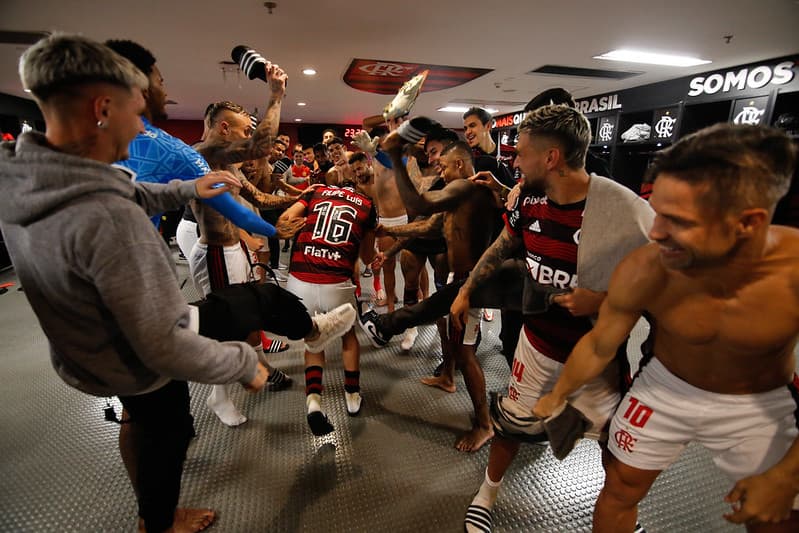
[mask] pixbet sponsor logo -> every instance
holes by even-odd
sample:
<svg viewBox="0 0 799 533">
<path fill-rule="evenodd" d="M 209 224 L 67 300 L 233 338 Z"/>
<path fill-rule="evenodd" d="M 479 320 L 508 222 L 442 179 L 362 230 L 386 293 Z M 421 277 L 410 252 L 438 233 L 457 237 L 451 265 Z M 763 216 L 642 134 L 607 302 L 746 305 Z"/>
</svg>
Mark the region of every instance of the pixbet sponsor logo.
<svg viewBox="0 0 799 533">
<path fill-rule="evenodd" d="M 690 81 L 688 96 L 698 96 L 704 94 L 714 94 L 720 92 L 728 92 L 732 90 L 759 89 L 771 83 L 775 85 L 783 85 L 790 82 L 794 76 L 794 62 L 787 61 L 778 64 L 773 67 L 765 65 L 758 66 L 750 69 L 746 68 L 738 70 L 712 74 L 708 76 L 697 76 Z"/>
</svg>

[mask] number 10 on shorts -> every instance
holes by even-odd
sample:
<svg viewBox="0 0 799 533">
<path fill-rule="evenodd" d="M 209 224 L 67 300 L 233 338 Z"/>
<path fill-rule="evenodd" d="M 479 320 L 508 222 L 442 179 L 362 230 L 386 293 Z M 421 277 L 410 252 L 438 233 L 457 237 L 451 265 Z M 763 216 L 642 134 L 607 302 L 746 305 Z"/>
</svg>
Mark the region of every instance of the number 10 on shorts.
<svg viewBox="0 0 799 533">
<path fill-rule="evenodd" d="M 623 418 L 628 420 L 630 424 L 636 427 L 643 428 L 654 411 L 649 407 L 643 404 L 636 398 L 631 396 L 630 399 L 630 404 L 623 416 Z"/>
</svg>

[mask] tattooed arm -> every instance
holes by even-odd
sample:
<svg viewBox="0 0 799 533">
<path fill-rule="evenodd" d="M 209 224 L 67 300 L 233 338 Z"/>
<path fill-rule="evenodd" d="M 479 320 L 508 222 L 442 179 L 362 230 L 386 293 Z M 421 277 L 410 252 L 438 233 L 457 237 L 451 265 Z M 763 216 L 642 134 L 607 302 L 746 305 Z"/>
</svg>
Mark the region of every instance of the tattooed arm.
<svg viewBox="0 0 799 533">
<path fill-rule="evenodd" d="M 264 193 L 259 190 L 251 183 L 245 179 L 241 179 L 242 187 L 239 194 L 255 206 L 261 209 L 279 209 L 287 207 L 293 204 L 297 198 L 296 196 L 280 196 Z"/>
<path fill-rule="evenodd" d="M 483 254 L 476 265 L 472 270 L 466 282 L 461 288 L 450 309 L 456 328 L 463 329 L 470 306 L 469 299 L 472 291 L 490 277 L 502 264 L 505 259 L 513 256 L 515 251 L 523 244 L 522 239 L 511 234 L 505 227 L 501 234 Z"/>
<path fill-rule="evenodd" d="M 196 148 L 206 159 L 212 168 L 222 168 L 228 165 L 254 159 L 258 159 L 268 154 L 277 135 L 280 118 L 281 107 L 287 76 L 279 66 L 269 64 L 266 73 L 271 93 L 264 118 L 249 138 L 235 141 L 231 141 L 210 145 L 205 141 Z"/>
<path fill-rule="evenodd" d="M 390 154 L 392 158 L 397 187 L 406 209 L 411 213 L 416 215 L 427 216 L 437 213 L 451 210 L 460 204 L 462 200 L 472 193 L 476 185 L 467 180 L 455 180 L 448 184 L 443 190 L 420 193 L 416 188 L 410 176 L 406 167 L 402 162 L 402 155 L 400 150 L 391 150 Z"/>
<path fill-rule="evenodd" d="M 283 177 L 279 177 L 279 175 L 275 175 L 275 186 L 282 191 L 288 195 L 297 196 L 301 195 L 303 191 L 286 182 L 286 181 Z"/>
<path fill-rule="evenodd" d="M 394 237 L 433 237 L 442 235 L 444 217 L 444 213 L 437 213 L 431 217 L 398 226 L 388 227 L 382 227 L 382 234 Z"/>
</svg>

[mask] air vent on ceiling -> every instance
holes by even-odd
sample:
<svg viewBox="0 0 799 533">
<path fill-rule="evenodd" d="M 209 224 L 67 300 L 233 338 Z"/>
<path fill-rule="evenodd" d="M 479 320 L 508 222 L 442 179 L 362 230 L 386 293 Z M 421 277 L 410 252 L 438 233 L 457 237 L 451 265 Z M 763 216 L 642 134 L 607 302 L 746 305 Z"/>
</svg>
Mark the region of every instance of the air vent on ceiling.
<svg viewBox="0 0 799 533">
<path fill-rule="evenodd" d="M 504 107 L 514 107 L 523 106 L 527 101 L 520 101 L 522 102 L 514 101 L 492 100 L 466 99 L 457 98 L 455 101 L 462 104 L 475 105 L 486 107 L 497 107 L 495 106 Z"/>
<path fill-rule="evenodd" d="M 589 78 L 624 79 L 642 74 L 644 72 L 632 71 L 624 71 L 573 67 L 558 65 L 545 65 L 536 69 L 527 72 L 528 75 L 541 74 Z"/>
<path fill-rule="evenodd" d="M 33 45 L 41 39 L 50 35 L 50 33 L 44 31 L 34 32 L 12 31 L 8 31 L 0 30 L 0 44 L 25 45 Z"/>
</svg>

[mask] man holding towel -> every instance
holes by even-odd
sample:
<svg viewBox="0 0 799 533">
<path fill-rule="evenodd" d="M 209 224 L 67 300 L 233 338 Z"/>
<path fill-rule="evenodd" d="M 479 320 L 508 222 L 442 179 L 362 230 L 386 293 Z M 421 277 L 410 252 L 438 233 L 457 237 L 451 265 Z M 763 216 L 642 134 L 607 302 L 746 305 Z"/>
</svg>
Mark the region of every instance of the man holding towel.
<svg viewBox="0 0 799 533">
<path fill-rule="evenodd" d="M 523 246 L 527 271 L 533 282 L 563 293 L 549 297 L 552 304 L 544 312 L 527 315 L 516 349 L 507 395 L 494 403 L 491 413 L 496 435 L 491 447 L 485 479 L 467 511 L 465 525 L 467 531 L 491 531 L 491 512 L 504 474 L 517 453 L 520 443 L 547 440 L 542 421 L 532 419 L 531 410 L 536 401 L 554 385 L 573 346 L 592 326 L 592 320 L 605 296 L 612 271 L 624 255 L 647 242 L 647 232 L 653 220 L 652 209 L 633 192 L 606 178 L 585 172 L 585 159 L 591 135 L 589 123 L 581 113 L 565 105 L 548 105 L 530 113 L 520 125 L 515 166 L 523 172 L 523 191 L 514 208 L 505 214 L 506 227 L 475 267 L 453 303 L 451 311 L 456 321 L 464 317 L 470 306 L 470 294 L 494 276 L 504 262 Z M 610 364 L 606 371 L 574 393 L 570 400 L 588 419 L 587 434 L 599 438 L 618 404 L 620 374 L 618 365 Z"/>
</svg>

